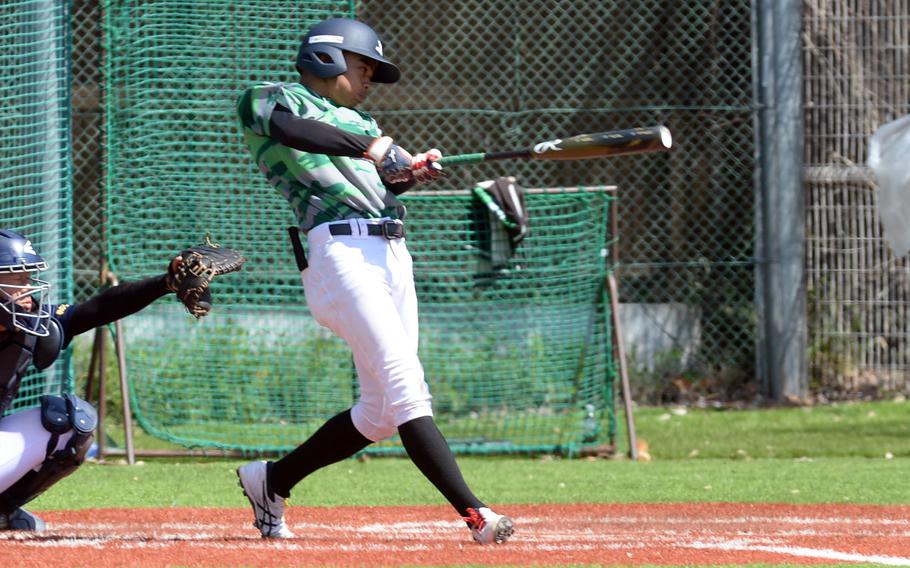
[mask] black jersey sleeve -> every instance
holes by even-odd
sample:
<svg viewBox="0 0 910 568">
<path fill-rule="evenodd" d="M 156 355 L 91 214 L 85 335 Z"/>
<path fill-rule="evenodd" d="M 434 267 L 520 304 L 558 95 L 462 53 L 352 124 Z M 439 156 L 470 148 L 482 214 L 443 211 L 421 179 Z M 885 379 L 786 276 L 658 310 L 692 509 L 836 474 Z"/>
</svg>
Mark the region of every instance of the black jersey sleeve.
<svg viewBox="0 0 910 568">
<path fill-rule="evenodd" d="M 297 116 L 284 106 L 277 104 L 270 116 L 270 129 L 271 137 L 286 146 L 306 152 L 338 156 L 361 157 L 375 139 L 373 136 L 356 134 L 316 120 Z"/>
<path fill-rule="evenodd" d="M 395 183 L 390 183 L 384 182 L 385 186 L 393 193 L 397 196 L 402 194 L 414 187 L 417 181 L 412 179 L 404 181 Z"/>
<path fill-rule="evenodd" d="M 55 307 L 53 314 L 60 323 L 64 333 L 63 347 L 68 346 L 73 337 L 96 327 L 110 323 L 139 311 L 169 292 L 165 284 L 165 274 L 132 282 L 123 282 L 116 286 L 106 289 L 83 303 L 75 304 L 61 304 Z"/>
</svg>

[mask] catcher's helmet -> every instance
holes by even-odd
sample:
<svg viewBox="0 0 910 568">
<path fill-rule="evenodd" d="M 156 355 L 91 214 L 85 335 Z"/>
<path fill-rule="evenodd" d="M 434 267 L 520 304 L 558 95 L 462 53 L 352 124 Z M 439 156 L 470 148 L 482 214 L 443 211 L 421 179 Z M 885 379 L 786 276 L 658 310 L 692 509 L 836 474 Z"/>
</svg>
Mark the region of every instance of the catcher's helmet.
<svg viewBox="0 0 910 568">
<path fill-rule="evenodd" d="M 311 28 L 304 38 L 298 51 L 297 66 L 306 70 L 319 77 L 328 78 L 343 74 L 347 69 L 343 51 L 347 51 L 365 56 L 378 62 L 378 66 L 372 78 L 373 83 L 395 83 L 400 77 L 400 69 L 383 56 L 382 44 L 377 33 L 366 24 L 352 19 L 334 18 L 323 21 Z M 331 59 L 330 63 L 321 60 L 317 54 L 324 54 Z"/>
<path fill-rule="evenodd" d="M 46 299 L 50 283 L 33 278 L 29 285 L 20 285 L 4 284 L 0 285 L 0 324 L 10 330 L 16 329 L 33 335 L 42 336 L 48 335 L 48 324 L 50 316 Z M 0 229 L 0 274 L 43 271 L 48 267 L 46 261 L 36 252 L 28 239 L 15 231 Z M 32 296 L 32 310 L 27 310 L 19 304 L 25 296 Z M 24 290 L 24 293 L 16 294 L 17 290 Z"/>
</svg>

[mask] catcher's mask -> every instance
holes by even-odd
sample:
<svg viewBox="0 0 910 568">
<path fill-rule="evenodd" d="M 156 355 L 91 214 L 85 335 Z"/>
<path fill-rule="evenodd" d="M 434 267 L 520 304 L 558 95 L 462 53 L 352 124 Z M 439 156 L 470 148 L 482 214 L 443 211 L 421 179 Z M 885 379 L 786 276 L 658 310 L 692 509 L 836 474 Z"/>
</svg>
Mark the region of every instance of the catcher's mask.
<svg viewBox="0 0 910 568">
<path fill-rule="evenodd" d="M 47 282 L 32 277 L 25 283 L 11 283 L 8 278 L 0 278 L 0 324 L 8 330 L 17 330 L 37 336 L 47 336 L 50 314 L 48 310 L 47 297 L 51 285 Z M 40 272 L 47 269 L 47 263 L 34 249 L 30 241 L 22 235 L 13 231 L 0 229 L 0 276 L 11 274 Z"/>
<path fill-rule="evenodd" d="M 334 18 L 325 20 L 311 28 L 302 41 L 297 55 L 297 66 L 306 70 L 321 78 L 329 78 L 343 74 L 347 70 L 343 50 L 359 54 L 376 61 L 378 66 L 372 77 L 372 82 L 381 83 L 396 83 L 400 77 L 400 69 L 383 56 L 382 44 L 377 33 L 366 24 L 352 19 Z M 321 60 L 319 54 L 325 55 L 331 62 Z"/>
</svg>

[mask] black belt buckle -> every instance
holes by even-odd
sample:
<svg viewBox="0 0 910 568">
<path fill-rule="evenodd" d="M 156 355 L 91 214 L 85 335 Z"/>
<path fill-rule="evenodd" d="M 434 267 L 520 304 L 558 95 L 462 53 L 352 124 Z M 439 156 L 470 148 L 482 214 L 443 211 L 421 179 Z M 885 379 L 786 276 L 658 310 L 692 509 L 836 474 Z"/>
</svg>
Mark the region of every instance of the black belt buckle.
<svg viewBox="0 0 910 568">
<path fill-rule="evenodd" d="M 404 227 L 403 223 L 391 220 L 388 220 L 382 223 L 382 235 L 388 240 L 392 240 L 404 237 Z"/>
</svg>

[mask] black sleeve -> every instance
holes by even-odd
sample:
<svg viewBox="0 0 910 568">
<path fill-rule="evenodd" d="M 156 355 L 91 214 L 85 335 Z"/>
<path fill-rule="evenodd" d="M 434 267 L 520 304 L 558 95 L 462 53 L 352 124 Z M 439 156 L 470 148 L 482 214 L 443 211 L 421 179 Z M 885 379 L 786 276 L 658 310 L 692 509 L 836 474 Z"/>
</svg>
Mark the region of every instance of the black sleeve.
<svg viewBox="0 0 910 568">
<path fill-rule="evenodd" d="M 385 187 L 397 196 L 404 193 L 416 185 L 416 180 L 409 180 L 392 184 L 390 183 L 384 182 Z"/>
<path fill-rule="evenodd" d="M 270 127 L 271 137 L 286 146 L 307 152 L 337 156 L 361 157 L 376 137 L 366 135 L 358 135 L 316 120 L 298 117 L 285 107 L 277 104 L 270 117 Z"/>
<path fill-rule="evenodd" d="M 64 334 L 64 349 L 73 337 L 96 327 L 110 323 L 139 311 L 169 292 L 165 284 L 165 275 L 162 275 L 132 282 L 124 282 L 103 291 L 83 303 L 68 306 L 64 304 L 58 307 L 55 316 L 61 324 Z"/>
</svg>

